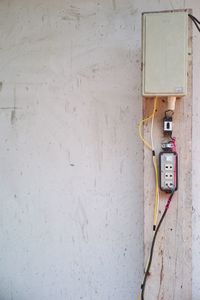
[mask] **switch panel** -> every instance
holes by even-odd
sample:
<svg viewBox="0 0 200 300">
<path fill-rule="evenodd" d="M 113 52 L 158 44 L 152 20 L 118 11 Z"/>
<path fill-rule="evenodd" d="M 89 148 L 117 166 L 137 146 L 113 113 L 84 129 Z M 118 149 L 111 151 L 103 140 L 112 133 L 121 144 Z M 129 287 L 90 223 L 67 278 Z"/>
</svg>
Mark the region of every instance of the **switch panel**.
<svg viewBox="0 0 200 300">
<path fill-rule="evenodd" d="M 143 13 L 143 60 L 142 64 L 143 74 L 143 83 L 142 90 L 143 96 L 177 96 L 179 97 L 187 94 L 187 76 L 188 54 L 188 13 L 185 11 L 175 11 L 171 12 Z"/>
<path fill-rule="evenodd" d="M 166 192 L 170 192 L 174 189 L 175 190 L 177 190 L 178 186 L 178 160 L 177 153 L 175 152 L 161 152 L 160 155 L 159 174 L 160 176 L 160 188 L 161 190 Z"/>
<path fill-rule="evenodd" d="M 165 135 L 172 135 L 173 126 L 172 117 L 169 117 L 165 116 L 163 120 L 163 131 Z"/>
</svg>

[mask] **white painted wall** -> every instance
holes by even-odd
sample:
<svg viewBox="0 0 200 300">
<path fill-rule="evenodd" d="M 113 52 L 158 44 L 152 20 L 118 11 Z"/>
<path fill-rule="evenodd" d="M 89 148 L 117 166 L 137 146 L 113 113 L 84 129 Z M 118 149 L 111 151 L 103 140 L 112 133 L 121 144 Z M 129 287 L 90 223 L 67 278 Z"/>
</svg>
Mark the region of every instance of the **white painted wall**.
<svg viewBox="0 0 200 300">
<path fill-rule="evenodd" d="M 198 0 L 189 1 L 125 0 L 31 0 L 2 0 L 0 6 L 0 79 L 3 83 L 0 99 L 0 167 L 0 204 L 0 300 L 80 300 L 122 300 L 135 299 L 142 276 L 143 251 L 142 148 L 136 134 L 136 125 L 141 116 L 140 77 L 141 37 L 141 12 L 146 11 L 176 8 L 193 7 L 195 16 L 200 17 L 200 6 Z M 199 98 L 200 56 L 199 58 L 200 36 L 194 27 L 194 141 L 193 146 L 194 168 L 193 190 L 194 194 L 193 251 L 194 264 L 193 273 L 193 300 L 199 300 L 200 294 L 199 274 L 200 270 L 200 208 L 199 199 L 200 161 L 199 154 L 200 148 L 199 115 L 200 111 Z"/>
</svg>

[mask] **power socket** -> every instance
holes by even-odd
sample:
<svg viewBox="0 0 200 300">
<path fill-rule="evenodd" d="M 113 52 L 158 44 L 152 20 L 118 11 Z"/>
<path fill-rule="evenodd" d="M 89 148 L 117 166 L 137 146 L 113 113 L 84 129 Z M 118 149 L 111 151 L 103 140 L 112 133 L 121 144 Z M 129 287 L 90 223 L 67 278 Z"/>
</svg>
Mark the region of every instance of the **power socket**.
<svg viewBox="0 0 200 300">
<path fill-rule="evenodd" d="M 176 152 L 170 151 L 164 151 L 160 153 L 159 158 L 159 177 L 160 189 L 165 192 L 169 193 L 173 190 L 177 190 L 178 188 L 178 156 Z"/>
</svg>

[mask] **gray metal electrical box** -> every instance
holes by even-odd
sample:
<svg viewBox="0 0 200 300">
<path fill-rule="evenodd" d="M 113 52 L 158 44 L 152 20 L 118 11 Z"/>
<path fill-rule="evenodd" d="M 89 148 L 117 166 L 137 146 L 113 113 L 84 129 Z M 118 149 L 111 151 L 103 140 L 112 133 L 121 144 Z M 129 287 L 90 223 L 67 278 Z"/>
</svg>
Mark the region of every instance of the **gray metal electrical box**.
<svg viewBox="0 0 200 300">
<path fill-rule="evenodd" d="M 177 96 L 179 97 L 187 94 L 187 75 L 188 53 L 188 12 L 172 11 L 174 12 L 166 12 L 144 13 L 142 17 L 143 25 L 143 60 L 142 64 L 143 74 L 143 79 L 142 90 L 143 96 Z"/>
</svg>

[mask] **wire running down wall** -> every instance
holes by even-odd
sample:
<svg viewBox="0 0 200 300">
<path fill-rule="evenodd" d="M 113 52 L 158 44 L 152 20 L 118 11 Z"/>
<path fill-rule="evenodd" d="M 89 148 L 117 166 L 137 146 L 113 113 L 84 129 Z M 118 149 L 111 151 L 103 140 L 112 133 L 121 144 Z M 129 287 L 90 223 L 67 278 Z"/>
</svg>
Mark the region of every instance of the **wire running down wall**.
<svg viewBox="0 0 200 300">
<path fill-rule="evenodd" d="M 155 247 L 153 260 L 145 292 L 145 299 L 151 300 L 172 299 L 181 299 L 188 300 L 192 299 L 192 280 L 191 276 L 192 270 L 192 176 L 192 156 L 191 152 L 192 132 L 192 41 L 192 22 L 189 20 L 189 39 L 188 68 L 188 95 L 182 99 L 176 101 L 176 108 L 174 116 L 174 128 L 173 133 L 177 138 L 177 151 L 179 154 L 179 186 L 178 190 L 174 195 L 171 205 L 164 221 L 158 235 Z M 145 146 L 144 151 L 144 225 L 145 261 L 148 261 L 149 250 L 152 238 L 152 221 L 155 189 L 153 169 L 151 164 L 152 156 L 151 152 Z M 160 146 L 162 139 L 162 122 L 166 106 L 166 98 L 161 98 L 158 102 L 157 111 L 154 122 L 154 140 L 155 150 L 157 154 L 161 151 Z M 144 100 L 144 116 L 149 115 L 152 110 L 153 102 L 150 98 Z M 168 197 L 165 193 L 160 193 L 160 199 L 159 218 L 161 217 Z M 144 136 L 147 141 L 150 136 L 150 124 L 144 125 Z"/>
</svg>

